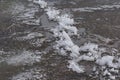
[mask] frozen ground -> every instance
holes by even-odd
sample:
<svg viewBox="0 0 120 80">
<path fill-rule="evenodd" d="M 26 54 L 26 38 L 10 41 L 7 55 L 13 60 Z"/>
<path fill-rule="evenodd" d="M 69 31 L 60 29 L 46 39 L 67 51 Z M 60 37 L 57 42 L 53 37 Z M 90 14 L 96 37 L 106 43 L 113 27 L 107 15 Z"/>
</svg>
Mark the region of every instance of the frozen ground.
<svg viewBox="0 0 120 80">
<path fill-rule="evenodd" d="M 120 1 L 118 0 L 61 0 L 11 0 L 0 0 L 0 80 L 120 80 L 120 48 L 119 50 L 120 44 L 120 34 L 119 36 L 120 30 Z"/>
</svg>

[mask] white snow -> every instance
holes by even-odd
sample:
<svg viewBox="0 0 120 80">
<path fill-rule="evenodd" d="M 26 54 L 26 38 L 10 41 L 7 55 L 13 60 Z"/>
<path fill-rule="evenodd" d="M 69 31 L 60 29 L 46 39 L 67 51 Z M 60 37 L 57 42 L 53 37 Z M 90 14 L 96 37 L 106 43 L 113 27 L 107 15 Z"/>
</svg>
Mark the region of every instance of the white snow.
<svg viewBox="0 0 120 80">
<path fill-rule="evenodd" d="M 46 10 L 46 14 L 47 14 L 50 20 L 54 20 L 58 18 L 57 17 L 60 13 L 60 11 L 55 9 L 55 8 L 48 7 Z"/>
<path fill-rule="evenodd" d="M 114 57 L 115 56 L 111 56 L 107 55 L 109 56 L 104 56 L 100 59 L 97 60 L 96 63 L 103 66 L 104 65 L 109 65 L 107 66 L 111 67 L 117 68 L 117 65 L 113 63 Z"/>
<path fill-rule="evenodd" d="M 93 53 L 96 53 L 98 49 L 98 45 L 97 44 L 89 43 L 85 43 L 83 47 L 82 45 L 80 48 L 81 51 L 89 51 Z"/>
<path fill-rule="evenodd" d="M 46 2 L 43 0 L 33 0 L 33 2 L 38 4 L 42 7 L 40 8 L 44 8 L 47 7 L 47 2 Z"/>
<path fill-rule="evenodd" d="M 95 57 L 93 56 L 82 55 L 76 60 L 79 61 L 83 60 L 88 61 L 94 61 L 95 59 Z"/>
<path fill-rule="evenodd" d="M 107 70 L 105 70 L 103 74 L 104 76 L 108 75 L 111 76 L 111 73 Z"/>
<path fill-rule="evenodd" d="M 72 70 L 77 72 L 78 73 L 83 73 L 84 72 L 84 68 L 82 66 L 78 65 L 79 64 L 74 61 L 74 60 L 70 60 L 72 61 L 69 61 L 69 65 L 68 68 L 72 69 Z"/>
<path fill-rule="evenodd" d="M 61 14 L 60 10 L 58 10 L 54 7 L 47 6 L 47 8 L 43 7 L 46 12 L 46 15 L 47 13 L 49 19 L 57 22 L 58 23 L 58 27 L 57 25 L 54 29 L 50 30 L 53 31 L 54 36 L 58 38 L 59 39 L 55 42 L 57 43 L 55 47 L 56 47 L 62 56 L 63 54 L 63 56 L 68 54 L 67 51 L 70 51 L 70 56 L 68 56 L 72 59 L 67 62 L 69 63 L 68 68 L 69 68 L 78 73 L 83 73 L 84 71 L 84 67 L 78 64 L 79 61 L 83 60 L 88 61 L 92 61 L 100 65 L 101 66 L 105 66 L 106 69 L 106 66 L 116 68 L 118 68 L 118 63 L 113 63 L 114 58 L 116 57 L 112 56 L 109 56 L 111 55 L 103 56 L 102 58 L 101 54 L 106 51 L 106 48 L 100 48 L 99 45 L 92 43 L 86 43 L 82 46 L 80 47 L 75 44 L 74 43 L 71 38 L 71 35 L 78 35 L 77 32 L 78 31 L 76 27 L 72 25 L 76 24 L 75 23 L 74 19 L 68 14 L 67 13 L 65 14 Z M 90 7 L 80 8 L 77 10 L 86 11 L 91 11 L 89 12 L 96 10 L 107 9 L 105 8 L 110 9 L 114 7 L 112 6 L 113 7 L 109 6 L 104 6 L 106 5 L 99 7 Z M 115 79 L 115 77 L 111 75 L 111 73 L 107 70 L 105 70 L 103 75 L 109 75 L 111 79 Z M 84 54 L 80 54 L 80 51 L 85 51 L 89 53 Z M 117 6 L 116 4 L 115 7 L 119 8 L 118 4 Z M 120 63 L 120 60 L 117 61 Z M 42 1 L 40 4 L 41 5 Z M 120 65 L 119 66 L 120 68 Z"/>
<path fill-rule="evenodd" d="M 58 21 L 61 26 L 61 24 L 64 25 L 73 25 L 74 23 L 74 21 L 71 17 L 70 19 L 70 15 L 66 14 L 63 15 L 59 16 L 58 17 Z"/>
</svg>

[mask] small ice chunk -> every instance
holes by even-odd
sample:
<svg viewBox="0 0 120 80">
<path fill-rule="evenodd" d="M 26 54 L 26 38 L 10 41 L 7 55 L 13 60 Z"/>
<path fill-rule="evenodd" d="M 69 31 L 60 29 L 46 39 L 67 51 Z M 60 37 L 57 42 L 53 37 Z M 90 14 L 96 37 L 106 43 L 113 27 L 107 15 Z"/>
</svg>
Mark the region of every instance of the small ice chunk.
<svg viewBox="0 0 120 80">
<path fill-rule="evenodd" d="M 114 57 L 115 56 L 103 56 L 101 59 L 97 59 L 96 63 L 103 66 L 106 65 L 108 65 L 110 67 L 115 67 L 117 66 L 113 63 Z"/>
<path fill-rule="evenodd" d="M 74 57 L 78 57 L 80 55 L 79 51 L 79 47 L 76 45 L 75 45 L 71 47 L 71 52 L 73 52 L 69 55 L 74 58 Z"/>
<path fill-rule="evenodd" d="M 83 60 L 90 61 L 94 61 L 96 59 L 92 56 L 82 55 L 76 60 L 79 61 Z"/>
<path fill-rule="evenodd" d="M 47 7 L 47 2 L 46 2 L 42 0 L 33 0 L 33 2 L 38 4 L 42 7 L 40 8 L 44 8 Z"/>
<path fill-rule="evenodd" d="M 82 45 L 80 48 L 81 51 L 88 51 L 96 53 L 96 50 L 98 50 L 98 45 L 97 44 L 89 43 L 85 43 L 83 47 Z"/>
<path fill-rule="evenodd" d="M 64 39 L 65 44 L 69 46 L 70 47 L 74 46 L 74 44 L 71 39 L 69 35 L 64 31 L 62 33 L 63 37 L 65 40 Z"/>
<path fill-rule="evenodd" d="M 103 74 L 105 76 L 109 75 L 110 77 L 111 73 L 107 70 L 105 70 Z"/>
<path fill-rule="evenodd" d="M 70 33 L 68 34 L 72 34 L 77 35 L 77 31 L 78 31 L 76 27 L 75 26 L 65 25 L 63 23 L 59 23 L 61 28 L 66 30 Z"/>
<path fill-rule="evenodd" d="M 115 80 L 116 78 L 116 77 L 112 75 L 108 77 L 110 77 L 110 79 Z"/>
<path fill-rule="evenodd" d="M 110 68 L 110 72 L 117 73 L 120 71 L 114 69 L 113 67 L 111 70 Z"/>
<path fill-rule="evenodd" d="M 80 65 L 73 60 L 71 60 L 70 62 L 69 60 L 69 64 L 68 68 L 72 69 L 72 70 L 77 72 L 78 73 L 83 73 L 84 72 L 84 68 L 82 66 L 78 66 Z"/>
<path fill-rule="evenodd" d="M 53 8 L 50 8 L 50 7 L 46 9 L 47 12 L 46 13 L 48 16 L 50 20 L 56 20 L 57 17 L 60 13 L 60 11 Z"/>
<path fill-rule="evenodd" d="M 60 16 L 58 16 L 58 20 L 59 24 L 69 25 L 73 25 L 74 23 L 74 21 L 71 17 L 70 19 L 70 15 L 66 14 Z"/>
</svg>

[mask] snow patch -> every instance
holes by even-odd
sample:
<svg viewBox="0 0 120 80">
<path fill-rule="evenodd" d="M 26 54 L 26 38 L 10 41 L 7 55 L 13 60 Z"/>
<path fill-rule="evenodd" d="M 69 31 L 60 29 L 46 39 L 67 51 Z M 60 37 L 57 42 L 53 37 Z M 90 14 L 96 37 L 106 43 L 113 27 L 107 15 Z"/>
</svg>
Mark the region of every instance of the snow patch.
<svg viewBox="0 0 120 80">
<path fill-rule="evenodd" d="M 113 63 L 114 57 L 115 56 L 103 56 L 102 58 L 97 60 L 96 63 L 103 66 L 104 65 L 109 65 L 107 66 L 111 67 L 117 68 L 117 65 Z"/>
<path fill-rule="evenodd" d="M 46 10 L 46 14 L 48 15 L 50 20 L 54 20 L 58 18 L 57 17 L 60 13 L 60 11 L 55 9 L 55 8 L 48 7 Z"/>
<path fill-rule="evenodd" d="M 44 8 L 47 7 L 47 2 L 46 2 L 43 0 L 33 0 L 33 2 L 38 4 L 42 7 L 40 8 Z"/>
<path fill-rule="evenodd" d="M 83 73 L 84 72 L 84 68 L 85 67 L 81 66 L 73 60 L 72 60 L 68 62 L 70 63 L 69 64 L 68 68 L 72 69 L 72 70 L 77 72 L 78 73 Z"/>
</svg>

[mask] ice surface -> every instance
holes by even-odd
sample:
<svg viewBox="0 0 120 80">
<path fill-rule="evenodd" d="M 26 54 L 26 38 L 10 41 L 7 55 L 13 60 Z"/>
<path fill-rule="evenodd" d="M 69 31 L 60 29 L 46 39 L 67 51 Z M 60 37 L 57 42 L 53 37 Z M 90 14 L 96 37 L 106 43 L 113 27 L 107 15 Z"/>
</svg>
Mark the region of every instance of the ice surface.
<svg viewBox="0 0 120 80">
<path fill-rule="evenodd" d="M 70 62 L 69 60 L 69 64 L 68 68 L 72 69 L 72 70 L 77 72 L 78 73 L 83 73 L 84 71 L 84 67 L 81 66 L 73 60 L 71 60 Z"/>
<path fill-rule="evenodd" d="M 71 17 L 70 19 L 70 15 L 66 14 L 60 16 L 58 16 L 58 20 L 59 24 L 69 25 L 73 25 L 74 23 L 74 21 Z"/>
<path fill-rule="evenodd" d="M 111 5 L 105 5 L 93 7 L 89 7 L 79 8 L 74 8 L 71 10 L 75 11 L 86 12 L 92 12 L 98 10 L 113 10 L 114 8 L 119 9 L 120 8 L 120 4 L 115 4 Z"/>
<path fill-rule="evenodd" d="M 102 58 L 97 60 L 96 63 L 103 66 L 104 65 L 109 65 L 107 66 L 111 67 L 117 68 L 117 65 L 113 63 L 114 57 L 115 56 L 103 56 Z"/>
<path fill-rule="evenodd" d="M 40 8 L 43 8 L 47 7 L 47 2 L 46 2 L 43 0 L 33 0 L 35 4 L 36 3 L 38 4 L 42 7 Z"/>
<path fill-rule="evenodd" d="M 24 72 L 19 73 L 19 74 L 15 75 L 10 79 L 12 80 L 47 80 L 45 78 L 46 74 L 41 73 L 42 71 L 42 69 L 40 68 L 34 68 L 29 70 L 28 70 Z"/>
<path fill-rule="evenodd" d="M 46 13 L 48 16 L 50 20 L 56 20 L 58 16 L 60 13 L 60 11 L 55 9 L 55 8 L 48 7 L 46 10 L 47 12 Z"/>
<path fill-rule="evenodd" d="M 84 45 L 80 47 L 75 44 L 74 43 L 71 38 L 71 34 L 73 35 L 77 35 L 77 31 L 78 31 L 76 27 L 72 25 L 76 24 L 75 23 L 74 19 L 68 14 L 66 13 L 67 14 L 63 14 L 59 11 L 61 10 L 56 9 L 55 7 L 47 6 L 47 8 L 43 7 L 42 7 L 46 12 L 46 13 L 48 16 L 49 20 L 52 20 L 57 22 L 58 24 L 58 26 L 54 26 L 56 27 L 50 31 L 53 31 L 54 37 L 58 38 L 57 39 L 56 42 L 57 44 L 55 45 L 56 49 L 60 52 L 58 53 L 64 56 L 66 55 L 70 57 L 70 60 L 67 62 L 69 63 L 68 68 L 72 69 L 72 70 L 77 72 L 78 73 L 83 73 L 85 69 L 84 68 L 82 65 L 79 65 L 80 60 L 81 61 L 91 61 L 95 64 L 98 64 L 100 66 L 104 66 L 105 68 L 106 70 L 105 71 L 104 70 L 102 74 L 106 76 L 107 75 L 109 75 L 109 78 L 114 79 L 115 79 L 114 75 L 112 75 L 112 73 L 108 70 L 106 68 L 108 67 L 117 68 L 118 70 L 118 65 L 120 68 L 120 59 L 117 59 L 118 62 L 117 63 L 113 63 L 113 61 L 115 58 L 114 56 L 110 55 L 102 56 L 102 53 L 106 52 L 106 48 L 100 48 L 98 44 L 91 43 L 89 42 L 90 43 L 85 43 Z M 109 6 L 103 6 L 99 7 L 90 7 L 80 8 L 77 10 L 86 11 L 91 11 L 105 9 L 109 9 L 114 7 L 112 6 L 113 7 Z M 117 69 L 116 71 L 114 70 L 110 70 L 112 71 L 117 73 Z M 115 7 L 119 8 L 118 4 L 117 6 L 116 4 Z M 69 54 L 66 52 L 69 51 Z M 41 5 L 42 1 L 40 4 Z M 86 53 L 83 52 L 88 52 Z M 114 52 L 109 52 L 112 53 Z M 98 72 L 97 74 L 99 74 Z"/>
<path fill-rule="evenodd" d="M 37 54 L 32 52 L 26 51 L 22 52 L 21 54 L 17 55 L 14 56 L 6 59 L 6 63 L 7 61 L 8 65 L 12 65 L 16 66 L 21 65 L 26 65 L 26 64 L 30 65 L 36 62 L 39 62 L 41 58 L 41 56 L 37 55 L 35 55 Z"/>
<path fill-rule="evenodd" d="M 22 40 L 28 40 L 40 37 L 44 37 L 42 36 L 44 35 L 38 32 L 30 32 L 32 33 L 28 33 L 28 34 L 24 36 L 18 37 L 15 39 Z"/>
</svg>

